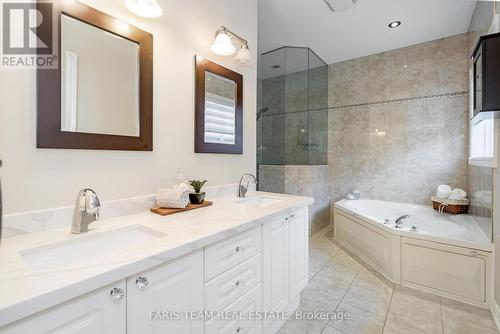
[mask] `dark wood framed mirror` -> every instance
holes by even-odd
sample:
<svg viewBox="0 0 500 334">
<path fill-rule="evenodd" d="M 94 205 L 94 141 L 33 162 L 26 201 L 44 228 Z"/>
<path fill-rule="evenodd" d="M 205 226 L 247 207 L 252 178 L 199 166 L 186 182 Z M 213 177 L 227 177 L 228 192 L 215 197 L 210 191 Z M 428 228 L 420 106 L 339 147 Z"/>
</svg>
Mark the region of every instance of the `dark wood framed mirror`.
<svg viewBox="0 0 500 334">
<path fill-rule="evenodd" d="M 243 76 L 240 74 L 208 60 L 200 56 L 196 56 L 195 63 L 196 63 L 195 126 L 195 153 L 209 153 L 242 154 L 243 140 Z"/>
<path fill-rule="evenodd" d="M 117 150 L 153 151 L 153 35 L 75 0 L 59 0 L 53 2 L 58 23 L 58 64 L 57 69 L 37 69 L 37 148 Z"/>
</svg>

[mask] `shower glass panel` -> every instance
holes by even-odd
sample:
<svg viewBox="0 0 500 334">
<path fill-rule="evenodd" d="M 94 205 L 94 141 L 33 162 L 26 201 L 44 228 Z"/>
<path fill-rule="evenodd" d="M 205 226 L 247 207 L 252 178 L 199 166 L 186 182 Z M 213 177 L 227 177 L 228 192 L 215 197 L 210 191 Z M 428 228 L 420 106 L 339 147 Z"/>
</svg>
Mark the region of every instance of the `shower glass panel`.
<svg viewBox="0 0 500 334">
<path fill-rule="evenodd" d="M 287 193 L 286 176 L 285 170 L 291 165 L 296 166 L 327 165 L 328 99 L 328 65 L 309 48 L 301 47 L 283 47 L 260 55 L 259 63 L 257 126 L 258 130 L 257 145 L 257 156 L 259 179 L 266 182 L 260 182 L 260 189 L 268 191 Z"/>
</svg>

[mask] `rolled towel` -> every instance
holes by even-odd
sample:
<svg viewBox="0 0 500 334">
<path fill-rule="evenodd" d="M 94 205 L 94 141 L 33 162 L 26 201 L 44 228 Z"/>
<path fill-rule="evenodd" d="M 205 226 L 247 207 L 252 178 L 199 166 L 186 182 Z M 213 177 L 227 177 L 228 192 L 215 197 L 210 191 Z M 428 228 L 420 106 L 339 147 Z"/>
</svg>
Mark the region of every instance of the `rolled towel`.
<svg viewBox="0 0 500 334">
<path fill-rule="evenodd" d="M 453 189 L 448 199 L 453 200 L 459 200 L 464 199 L 467 197 L 467 193 L 463 190 L 458 188 L 454 188 L 456 189 Z"/>
<path fill-rule="evenodd" d="M 162 208 L 185 208 L 189 202 L 189 191 L 183 187 L 178 189 L 166 188 L 157 190 L 156 199 L 157 205 Z"/>
<path fill-rule="evenodd" d="M 440 185 L 437 187 L 436 196 L 437 197 L 443 199 L 449 198 L 452 192 L 452 188 L 448 185 Z"/>
</svg>

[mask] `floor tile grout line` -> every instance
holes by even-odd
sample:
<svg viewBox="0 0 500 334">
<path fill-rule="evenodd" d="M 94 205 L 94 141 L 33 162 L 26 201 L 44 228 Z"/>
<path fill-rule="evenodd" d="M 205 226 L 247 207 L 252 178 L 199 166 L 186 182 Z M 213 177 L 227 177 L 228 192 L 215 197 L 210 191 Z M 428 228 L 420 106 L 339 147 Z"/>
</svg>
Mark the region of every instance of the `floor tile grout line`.
<svg viewBox="0 0 500 334">
<path fill-rule="evenodd" d="M 349 282 L 349 286 L 343 295 L 340 299 L 335 309 L 336 312 L 340 306 L 350 289 L 354 286 L 357 279 L 363 269 L 362 266 L 355 268 L 345 264 L 344 266 L 353 268 L 357 270 L 357 272 L 353 279 Z M 349 256 L 352 257 L 351 255 L 341 248 L 335 255 L 330 256 L 329 260 L 323 265 L 319 271 L 317 271 L 313 278 L 315 277 L 331 262 L 333 258 L 337 256 L 343 252 Z M 386 313 L 386 317 L 384 319 L 384 326 L 382 330 L 382 334 L 385 327 L 385 324 L 394 292 L 394 286 L 393 284 L 391 295 L 391 302 L 389 303 L 389 307 Z M 345 303 L 360 310 L 364 311 L 379 317 L 383 318 L 379 315 L 371 312 L 360 308 L 354 305 L 353 305 L 346 301 Z M 323 327 L 320 333 L 323 333 L 326 328 L 331 321 L 330 319 Z M 348 281 L 338 279 L 341 281 L 346 282 Z M 341 330 L 337 330 L 343 333 L 346 333 Z"/>
<path fill-rule="evenodd" d="M 387 310 L 385 319 L 384 320 L 384 325 L 382 330 L 382 334 L 384 333 L 387 322 L 388 317 L 392 303 L 395 290 L 395 285 L 393 282 L 393 287 L 391 297 L 389 304 L 389 306 Z"/>
<path fill-rule="evenodd" d="M 329 253 L 329 257 L 328 259 L 315 274 L 309 281 L 310 282 L 318 275 L 319 275 L 322 270 L 330 263 L 332 259 L 342 251 L 340 248 L 334 255 L 331 255 L 331 253 Z M 358 273 L 354 279 L 350 284 L 343 296 L 339 301 L 335 308 L 334 313 L 338 308 L 338 307 L 347 293 L 347 292 L 352 285 L 352 284 L 359 273 L 358 271 Z M 331 320 L 328 320 L 321 329 L 320 333 L 323 333 L 330 321 Z M 341 332 L 345 334 L 349 334 L 342 331 L 338 330 Z M 331 242 L 331 240 L 327 239 L 327 240 Z"/>
<path fill-rule="evenodd" d="M 361 264 L 361 268 L 348 265 L 347 263 L 336 263 L 334 258 L 341 256 L 345 253 L 350 257 L 353 257 L 356 262 L 359 262 L 354 253 L 354 256 L 341 247 L 334 252 L 326 252 L 328 255 L 327 259 L 314 274 L 310 279 L 311 281 L 317 276 L 324 271 L 325 267 L 330 263 L 337 264 L 357 270 L 357 272 L 351 280 L 347 280 L 335 278 L 336 279 L 348 283 L 348 287 L 340 299 L 337 298 L 338 302 L 334 310 L 338 312 L 339 308 L 342 303 L 352 306 L 361 310 L 362 309 L 346 301 L 346 296 L 355 284 L 357 279 L 361 276 L 361 271 L 366 270 L 371 273 L 365 266 Z M 388 308 L 386 313 L 382 330 L 382 334 L 386 330 L 392 305 L 397 300 L 395 292 L 397 286 L 404 287 L 399 284 L 392 284 L 393 288 Z M 440 314 L 441 320 L 441 329 L 443 334 L 446 326 L 444 325 L 445 321 L 444 316 L 444 297 L 440 296 L 437 296 L 439 301 Z M 328 325 L 332 322 L 332 318 L 324 323 L 321 323 L 320 333 L 324 333 Z M 409 327 L 420 333 L 425 334 L 421 329 L 410 326 Z M 482 324 L 477 324 L 478 327 L 488 329 L 493 329 Z M 347 334 L 344 330 L 335 329 L 340 333 Z M 315 241 L 323 243 L 323 238 L 319 238 Z M 333 243 L 331 244 L 338 245 L 333 241 L 327 238 L 325 239 Z M 396 324 L 405 325 L 400 322 L 396 320 Z M 318 248 L 324 252 L 325 252 L 325 248 Z M 361 259 L 358 259 L 363 263 L 365 262 Z M 326 276 L 331 277 L 330 275 L 325 274 Z M 368 313 L 374 313 L 364 310 Z"/>
<path fill-rule="evenodd" d="M 442 333 L 444 333 L 444 321 L 442 309 L 442 298 L 440 295 L 439 300 L 440 308 L 441 324 Z"/>
<path fill-rule="evenodd" d="M 337 312 L 338 308 L 342 302 L 342 301 L 353 284 L 359 274 L 360 270 L 359 269 L 354 278 L 349 284 L 349 286 L 346 290 L 342 297 L 340 298 L 338 303 L 335 308 L 334 312 Z M 329 262 L 328 260 L 319 272 L 318 270 L 318 272 L 315 276 L 319 274 L 324 267 L 330 262 L 335 255 L 333 256 L 331 256 Z M 321 332 L 322 334 L 330 322 L 332 320 L 328 320 L 323 328 L 322 328 Z M 342 280 L 338 280 L 341 281 L 348 283 L 347 282 Z M 344 331 L 338 330 L 341 332 L 345 333 Z M 339 251 L 336 255 L 339 253 L 340 253 Z"/>
<path fill-rule="evenodd" d="M 340 298 L 339 302 L 336 307 L 334 311 L 334 312 L 338 312 L 337 311 L 343 300 L 347 294 L 349 290 L 352 286 L 354 282 L 358 276 L 360 271 L 358 271 L 358 272 L 349 286 L 346 290 L 342 297 Z M 321 333 L 323 333 L 324 330 L 328 325 L 331 321 L 330 319 L 326 324 Z M 340 330 L 338 331 L 345 332 L 341 330 Z"/>
<path fill-rule="evenodd" d="M 326 265 L 330 262 L 331 258 L 327 260 L 321 267 L 313 276 L 309 278 L 309 283 L 319 274 Z"/>
<path fill-rule="evenodd" d="M 317 276 L 322 270 L 331 260 L 333 256 L 330 256 L 329 260 L 325 262 L 325 263 L 321 268 L 314 276 L 313 278 Z M 330 321 L 329 319 L 322 328 L 320 332 L 321 333 L 323 333 L 325 329 Z M 335 312 L 339 305 L 341 301 L 339 301 L 339 302 L 336 306 L 334 312 Z"/>
</svg>

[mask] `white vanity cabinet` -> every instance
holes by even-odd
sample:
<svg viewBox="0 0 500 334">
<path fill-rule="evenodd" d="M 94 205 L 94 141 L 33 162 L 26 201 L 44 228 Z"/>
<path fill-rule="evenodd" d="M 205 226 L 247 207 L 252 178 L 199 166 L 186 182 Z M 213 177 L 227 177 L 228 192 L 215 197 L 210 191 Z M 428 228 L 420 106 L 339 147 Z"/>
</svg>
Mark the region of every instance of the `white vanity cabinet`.
<svg viewBox="0 0 500 334">
<path fill-rule="evenodd" d="M 262 229 L 263 239 L 263 265 L 264 269 L 263 292 L 263 310 L 267 312 L 290 312 L 295 310 L 300 301 L 300 292 L 307 286 L 309 278 L 308 261 L 309 248 L 308 244 L 309 216 L 308 207 L 286 215 L 265 224 Z M 268 320 L 263 322 L 264 333 L 275 333 L 285 321 L 273 320 Z"/>
<path fill-rule="evenodd" d="M 289 244 L 290 248 L 290 295 L 292 299 L 299 294 L 308 284 L 309 278 L 309 223 L 308 210 L 304 209 L 291 214 L 289 222 L 290 240 Z"/>
<path fill-rule="evenodd" d="M 229 236 L 219 241 L 172 260 L 153 257 L 157 262 L 156 266 L 125 278 L 111 285 L 106 286 L 0 328 L 0 334 L 27 334 L 38 333 L 73 334 L 140 334 L 144 333 L 221 334 L 225 333 L 244 334 L 276 333 L 285 320 L 263 321 L 261 311 L 292 312 L 299 306 L 300 293 L 308 283 L 308 249 L 309 216 L 308 207 L 274 218 L 262 218 L 259 225 L 243 232 Z M 219 314 L 217 318 L 203 318 L 209 314 Z M 230 317 L 237 312 L 245 319 Z M 230 316 L 220 318 L 220 314 Z"/>
<path fill-rule="evenodd" d="M 263 238 L 263 252 L 264 256 L 263 261 L 264 277 L 263 306 L 265 311 L 281 311 L 285 309 L 289 302 L 289 270 L 290 266 L 289 241 L 289 232 L 288 215 L 275 220 L 264 225 L 262 230 Z"/>
<path fill-rule="evenodd" d="M 205 334 L 223 334 L 227 333 L 236 334 L 260 334 L 262 330 L 262 322 L 259 318 L 250 319 L 251 313 L 262 312 L 262 255 L 261 228 L 257 227 L 221 241 L 205 248 L 205 310 L 214 314 L 237 314 L 248 318 L 243 320 L 231 317 L 223 318 L 216 316 L 211 319 L 207 319 L 205 323 Z"/>
<path fill-rule="evenodd" d="M 207 321 L 205 334 L 260 334 L 262 331 L 262 322 L 259 318 L 251 319 L 235 319 L 223 320 L 214 318 Z M 240 312 L 244 314 L 248 314 L 251 312 L 261 311 L 262 307 L 262 293 L 261 284 L 259 284 L 234 302 L 224 309 L 224 312 Z"/>
<path fill-rule="evenodd" d="M 170 333 L 203 334 L 203 321 L 199 320 L 193 321 L 187 320 L 184 313 L 189 311 L 198 312 L 203 311 L 203 249 L 127 278 L 127 334 L 158 333 Z M 179 312 L 167 314 L 165 319 L 151 319 L 151 312 Z M 168 317 L 182 317 L 177 320 Z"/>
<path fill-rule="evenodd" d="M 96 290 L 68 301 L 44 311 L 1 328 L 0 329 L 0 334 L 29 334 L 40 333 L 63 334 L 121 334 L 126 333 L 126 284 L 124 279 L 111 285 Z"/>
</svg>

